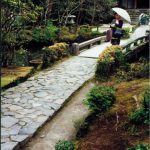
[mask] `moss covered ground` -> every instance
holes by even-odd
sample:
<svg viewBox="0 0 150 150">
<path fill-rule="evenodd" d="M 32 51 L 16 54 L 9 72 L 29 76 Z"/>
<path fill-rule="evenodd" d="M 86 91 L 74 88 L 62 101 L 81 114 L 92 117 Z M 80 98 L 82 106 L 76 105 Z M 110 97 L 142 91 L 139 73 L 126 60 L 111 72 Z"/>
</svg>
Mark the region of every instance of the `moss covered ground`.
<svg viewBox="0 0 150 150">
<path fill-rule="evenodd" d="M 1 78 L 1 88 L 4 88 L 9 85 L 13 83 L 21 81 L 19 80 L 25 78 L 26 78 L 32 73 L 33 69 L 33 67 L 13 67 L 9 68 L 9 67 L 7 68 L 2 68 L 1 71 L 1 75 L 2 73 Z"/>
</svg>

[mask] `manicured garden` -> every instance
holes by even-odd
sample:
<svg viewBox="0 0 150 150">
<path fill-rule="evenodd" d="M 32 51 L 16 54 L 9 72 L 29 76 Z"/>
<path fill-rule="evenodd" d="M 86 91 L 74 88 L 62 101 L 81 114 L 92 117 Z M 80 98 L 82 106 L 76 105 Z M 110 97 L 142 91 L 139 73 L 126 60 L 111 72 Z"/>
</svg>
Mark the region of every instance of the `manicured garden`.
<svg viewBox="0 0 150 150">
<path fill-rule="evenodd" d="M 8 67 L 26 67 L 28 73 L 28 67 L 34 67 L 34 71 L 38 71 L 51 66 L 57 61 L 69 56 L 73 54 L 72 48 L 72 44 L 75 42 L 79 43 L 101 36 L 107 33 L 99 31 L 93 31 L 92 29 L 100 25 L 100 20 L 103 19 L 103 23 L 111 22 L 112 17 L 112 13 L 110 10 L 111 7 L 116 5 L 116 2 L 108 0 L 107 4 L 101 0 L 101 4 L 104 6 L 97 9 L 104 15 L 100 15 L 100 12 L 96 13 L 95 6 L 99 6 L 99 2 L 94 3 L 92 2 L 80 2 L 76 3 L 72 2 L 72 5 L 68 4 L 64 1 L 60 2 L 62 3 L 61 7 L 58 2 L 50 4 L 52 5 L 51 11 L 49 11 L 50 8 L 45 6 L 47 5 L 46 1 L 40 2 L 29 0 L 29 2 L 20 1 L 20 3 L 12 0 L 7 2 L 5 1 L 2 2 L 2 30 L 4 31 L 2 35 L 2 50 L 1 65 L 4 71 Z M 69 19 L 70 19 L 68 13 L 72 13 L 77 16 L 76 17 L 75 23 L 70 24 Z M 130 28 L 126 28 L 124 31 L 124 39 L 129 37 Z M 2 84 L 2 88 L 7 84 L 6 80 L 11 80 L 5 76 L 5 79 L 2 78 L 2 82 L 6 84 Z M 89 13 L 88 8 L 92 8 L 93 13 Z M 84 12 L 85 15 L 84 20 L 82 13 Z M 64 9 L 67 8 L 69 12 Z M 12 15 L 11 19 L 8 17 Z M 93 20 L 89 20 L 90 17 Z M 13 12 L 13 14 L 10 13 Z M 7 71 L 8 76 L 9 75 Z"/>
<path fill-rule="evenodd" d="M 59 147 L 62 149 L 64 148 L 70 150 L 88 150 L 101 149 L 105 150 L 107 149 L 112 150 L 116 149 L 117 150 L 148 150 L 149 148 L 148 139 L 149 141 L 149 107 L 150 97 L 149 78 L 149 73 L 148 48 L 138 54 L 137 57 L 133 56 L 128 60 L 124 52 L 122 54 L 122 47 L 118 46 L 112 46 L 106 48 L 100 56 L 97 65 L 95 73 L 95 79 L 96 86 L 90 90 L 83 102 L 91 111 L 90 115 L 86 118 L 84 118 L 75 122 L 75 126 L 78 130 L 76 137 L 73 141 L 61 141 L 57 143 L 56 148 Z M 65 143 L 69 142 L 70 146 Z"/>
<path fill-rule="evenodd" d="M 135 42 L 133 46 L 127 47 L 126 50 L 121 46 L 117 45 L 106 47 L 96 60 L 95 57 L 71 57 L 75 55 L 73 43 L 81 43 L 102 36 L 106 35 L 106 31 L 100 30 L 101 24 L 109 24 L 113 18 L 112 8 L 117 6 L 117 0 L 98 0 L 94 1 L 88 0 L 45 0 L 41 1 L 33 0 L 18 0 L 2 0 L 2 11 L 1 27 L 2 31 L 1 50 L 1 79 L 2 101 L 2 140 L 1 144 L 6 150 L 9 145 L 11 150 L 15 147 L 22 149 L 29 139 L 34 138 L 35 133 L 47 123 L 54 119 L 55 115 L 64 108 L 65 104 L 69 107 L 69 99 L 77 94 L 78 90 L 94 75 L 90 82 L 94 84 L 87 87 L 86 91 L 89 90 L 85 98 L 81 101 L 73 105 L 77 109 L 72 109 L 73 115 L 69 117 L 75 117 L 67 121 L 68 117 L 59 118 L 57 122 L 68 122 L 68 132 L 62 134 L 66 139 L 56 141 L 62 133 L 61 127 L 55 124 L 53 130 L 54 140 L 49 141 L 56 150 L 146 150 L 150 149 L 149 143 L 149 114 L 150 110 L 149 106 L 150 100 L 149 71 L 149 46 L 146 38 Z M 122 39 L 127 41 L 137 26 L 123 28 L 123 35 Z M 84 106 L 86 107 L 80 115 L 84 117 L 79 120 L 75 119 L 80 112 L 78 110 Z M 74 131 L 76 129 L 75 137 L 73 139 L 68 133 Z M 45 134 L 40 136 L 40 142 L 46 144 L 46 142 L 41 140 L 47 133 L 42 132 Z M 28 81 L 18 86 L 18 84 L 27 80 Z M 88 48 L 94 45 L 88 43 Z M 69 109 L 66 114 L 70 114 Z M 14 86 L 18 87 L 7 89 Z M 84 104 L 80 107 L 79 108 L 79 104 Z M 50 128 L 45 130 L 50 131 Z M 144 50 L 140 47 L 142 45 Z M 60 62 L 62 64 L 56 65 Z"/>
</svg>

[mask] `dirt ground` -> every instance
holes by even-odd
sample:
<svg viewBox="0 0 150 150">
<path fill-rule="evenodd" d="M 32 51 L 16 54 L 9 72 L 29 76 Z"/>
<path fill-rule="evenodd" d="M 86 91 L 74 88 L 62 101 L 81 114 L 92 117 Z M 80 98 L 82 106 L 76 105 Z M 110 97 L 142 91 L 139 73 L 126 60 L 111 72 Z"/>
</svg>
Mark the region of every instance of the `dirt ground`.
<svg viewBox="0 0 150 150">
<path fill-rule="evenodd" d="M 139 106 L 143 94 L 148 85 L 149 81 L 145 79 L 139 79 L 141 80 L 136 80 L 128 82 L 124 82 L 120 84 L 116 85 L 117 89 L 116 98 L 116 102 L 109 112 L 106 113 L 103 117 L 99 117 L 95 120 L 90 123 L 90 128 L 87 135 L 79 141 L 78 146 L 78 150 L 125 150 L 129 147 L 131 147 L 138 143 L 148 143 L 148 135 L 146 131 L 148 132 L 148 127 L 146 126 L 141 126 L 137 128 L 134 128 L 129 122 L 129 115 L 133 110 L 137 109 L 136 103 L 135 102 L 132 96 L 136 96 L 138 99 Z M 112 86 L 112 83 L 107 83 L 107 85 L 111 84 Z"/>
</svg>

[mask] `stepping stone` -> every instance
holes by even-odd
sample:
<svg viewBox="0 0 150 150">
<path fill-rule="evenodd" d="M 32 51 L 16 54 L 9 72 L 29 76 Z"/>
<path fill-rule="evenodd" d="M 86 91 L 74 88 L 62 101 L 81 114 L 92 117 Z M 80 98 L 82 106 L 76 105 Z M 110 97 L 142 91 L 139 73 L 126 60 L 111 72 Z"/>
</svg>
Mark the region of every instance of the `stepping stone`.
<svg viewBox="0 0 150 150">
<path fill-rule="evenodd" d="M 37 92 L 39 93 L 35 93 L 35 97 L 41 98 L 44 97 L 45 97 L 49 94 L 46 92 Z"/>
<path fill-rule="evenodd" d="M 18 121 L 19 120 L 13 117 L 7 116 L 6 117 L 2 117 L 1 120 L 1 126 L 7 128 L 11 127 L 17 123 Z"/>
<path fill-rule="evenodd" d="M 7 142 L 2 144 L 1 145 L 1 150 L 18 150 L 19 149 L 18 144 L 18 142 Z"/>
<path fill-rule="evenodd" d="M 14 135 L 16 136 L 11 136 L 11 140 L 15 142 L 22 142 L 28 138 L 28 135 Z"/>
</svg>

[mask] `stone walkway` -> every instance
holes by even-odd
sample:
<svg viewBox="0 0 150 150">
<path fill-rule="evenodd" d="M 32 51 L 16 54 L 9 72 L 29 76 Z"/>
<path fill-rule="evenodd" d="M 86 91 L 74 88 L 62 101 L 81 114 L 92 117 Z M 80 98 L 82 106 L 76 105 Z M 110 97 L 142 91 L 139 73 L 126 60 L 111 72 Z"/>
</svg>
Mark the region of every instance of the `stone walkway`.
<svg viewBox="0 0 150 150">
<path fill-rule="evenodd" d="M 1 94 L 1 108 L 2 106 L 1 113 L 1 149 L 6 150 L 19 149 L 19 146 L 25 144 L 32 136 L 37 130 L 39 128 L 59 110 L 63 105 L 68 98 L 88 80 L 94 75 L 94 68 L 96 64 L 96 59 L 84 58 L 77 57 L 73 57 L 56 66 L 49 70 L 44 71 L 33 77 L 29 78 L 26 82 L 22 83 L 15 87 L 9 89 L 2 93 Z"/>
</svg>

